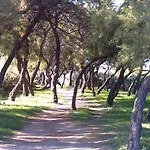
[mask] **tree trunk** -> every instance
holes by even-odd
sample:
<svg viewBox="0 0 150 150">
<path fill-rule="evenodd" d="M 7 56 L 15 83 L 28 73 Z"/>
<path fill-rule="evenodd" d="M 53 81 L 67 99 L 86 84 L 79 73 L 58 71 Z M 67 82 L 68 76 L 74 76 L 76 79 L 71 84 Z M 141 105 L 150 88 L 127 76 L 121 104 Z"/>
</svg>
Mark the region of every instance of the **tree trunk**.
<svg viewBox="0 0 150 150">
<path fill-rule="evenodd" d="M 70 72 L 69 81 L 69 86 L 72 87 L 73 85 L 72 80 L 73 72 L 73 68 Z"/>
<path fill-rule="evenodd" d="M 91 83 L 92 87 L 91 85 L 92 89 L 92 95 L 95 96 L 96 96 L 96 95 L 94 87 L 94 67 L 92 65 L 91 76 Z"/>
<path fill-rule="evenodd" d="M 122 83 L 123 83 L 124 79 L 124 74 L 126 69 L 123 67 L 121 67 L 121 70 L 119 76 L 117 80 L 112 87 L 110 91 L 107 99 L 107 103 L 109 106 L 113 106 L 113 101 L 115 97 L 116 97 L 118 93 Z"/>
<path fill-rule="evenodd" d="M 142 72 L 142 70 L 141 68 L 138 75 L 137 75 L 135 84 L 133 90 L 133 94 L 136 94 L 137 90 L 138 92 L 140 80 Z"/>
<path fill-rule="evenodd" d="M 115 75 L 118 71 L 119 68 L 117 68 L 114 74 L 113 74 L 105 80 L 103 84 L 99 87 L 96 94 L 100 94 L 101 91 L 109 82 Z"/>
<path fill-rule="evenodd" d="M 73 94 L 72 101 L 72 109 L 75 110 L 76 110 L 76 99 L 78 87 L 80 80 L 83 74 L 84 72 L 85 74 L 86 69 L 92 65 L 90 64 L 92 64 L 97 61 L 101 59 L 102 59 L 101 62 L 101 64 L 105 61 L 107 57 L 105 56 L 101 56 L 103 57 L 97 57 L 92 60 L 84 67 L 83 67 L 76 80 Z"/>
<path fill-rule="evenodd" d="M 21 48 L 23 44 L 27 39 L 29 36 L 33 31 L 33 29 L 40 18 L 41 17 L 41 13 L 37 13 L 37 14 L 30 24 L 27 28 L 25 33 L 22 37 L 20 41 L 16 42 L 13 49 L 4 65 L 2 69 L 1 68 L 0 77 L 0 86 L 2 85 L 4 78 L 5 75 L 7 70 L 9 67 L 12 61 L 17 53 Z"/>
<path fill-rule="evenodd" d="M 23 77 L 24 78 L 22 84 L 23 89 L 22 87 L 23 90 L 22 93 L 24 96 L 28 96 L 29 95 L 29 91 L 28 86 L 27 79 Z"/>
<path fill-rule="evenodd" d="M 25 96 L 28 96 L 29 94 L 28 83 L 26 78 L 27 66 L 28 62 L 27 57 L 28 56 L 27 54 L 23 60 L 23 65 L 22 66 L 25 73 L 22 75 L 22 84 L 23 90 L 22 94 Z"/>
<path fill-rule="evenodd" d="M 86 74 L 84 72 L 83 77 L 83 82 L 81 88 L 81 93 L 84 93 L 84 91 L 86 88 L 86 82 L 87 82 L 86 78 Z"/>
<path fill-rule="evenodd" d="M 92 90 L 91 83 L 91 70 L 90 72 L 87 79 L 87 88 L 90 90 Z"/>
<path fill-rule="evenodd" d="M 147 95 L 150 88 L 150 76 L 145 79 L 145 80 L 142 84 L 137 94 L 134 104 L 132 115 L 131 114 L 130 129 L 128 143 L 127 150 L 140 150 L 140 141 L 142 126 L 141 126 L 143 118 L 143 111 L 146 98 Z"/>
<path fill-rule="evenodd" d="M 136 79 L 130 84 L 130 85 L 128 89 L 128 96 L 130 96 L 132 92 L 133 87 L 135 83 Z"/>
<path fill-rule="evenodd" d="M 63 76 L 64 76 L 63 81 L 61 85 L 61 88 L 63 88 L 66 78 L 66 73 L 64 73 Z"/>
<path fill-rule="evenodd" d="M 14 101 L 15 101 L 15 99 L 17 95 L 17 94 L 21 88 L 23 80 L 23 76 L 25 75 L 25 71 L 23 67 L 22 66 L 21 74 L 20 72 L 20 77 L 18 82 L 9 94 L 9 100 Z"/>
<path fill-rule="evenodd" d="M 51 89 L 53 94 L 53 101 L 54 103 L 58 103 L 57 88 L 57 86 L 56 86 L 58 82 L 59 72 L 60 56 L 60 50 L 61 52 L 60 44 L 60 40 L 59 33 L 57 28 L 58 26 L 58 24 L 59 18 L 57 10 L 55 13 L 55 17 L 54 21 L 55 19 L 55 24 L 53 24 L 53 23 L 50 19 L 49 21 L 51 28 L 52 28 L 55 40 L 56 47 L 55 52 L 55 62 L 53 74 L 52 83 L 53 85 Z"/>
<path fill-rule="evenodd" d="M 34 80 L 36 76 L 39 69 L 41 63 L 41 59 L 39 59 L 38 63 L 31 77 L 30 82 L 31 87 L 33 88 L 33 86 Z"/>
<path fill-rule="evenodd" d="M 150 107 L 149 107 L 146 118 L 146 120 L 150 121 Z"/>
</svg>

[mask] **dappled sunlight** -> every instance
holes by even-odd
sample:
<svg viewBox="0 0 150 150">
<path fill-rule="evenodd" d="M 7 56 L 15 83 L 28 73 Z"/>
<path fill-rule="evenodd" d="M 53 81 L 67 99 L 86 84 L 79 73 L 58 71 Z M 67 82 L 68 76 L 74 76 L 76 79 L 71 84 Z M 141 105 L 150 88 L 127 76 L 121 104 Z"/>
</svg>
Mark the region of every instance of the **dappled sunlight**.
<svg viewBox="0 0 150 150">
<path fill-rule="evenodd" d="M 143 123 L 142 126 L 143 128 L 150 129 L 150 123 Z"/>
<path fill-rule="evenodd" d="M 109 137 L 108 139 L 109 139 L 106 143 L 111 146 L 112 149 L 115 150 L 125 150 L 128 139 L 129 127 L 130 120 L 133 104 L 135 99 L 135 95 L 127 96 L 127 92 L 120 91 L 117 97 L 115 98 L 113 107 L 107 107 L 106 105 L 106 101 L 108 94 L 104 89 L 100 94 L 96 96 L 96 98 L 93 97 L 94 101 L 93 100 L 93 104 L 95 100 L 96 99 L 99 105 L 95 106 L 97 107 L 92 107 L 92 105 L 91 104 L 90 110 L 92 110 L 94 112 L 98 112 L 99 118 L 97 122 L 99 125 L 100 130 L 100 134 L 103 133 Z M 144 121 L 143 126 L 141 141 L 142 148 L 143 147 L 145 147 L 145 149 L 149 149 L 148 139 L 149 140 L 150 140 L 150 136 L 149 138 L 150 132 L 150 125 L 149 123 Z M 150 100 L 150 96 L 148 96 L 147 99 L 146 106 L 144 110 L 144 116 L 145 116 L 149 106 L 148 104 Z M 90 93 L 88 93 L 88 97 L 85 93 L 85 98 L 90 97 L 90 102 L 92 99 L 90 96 Z"/>
</svg>

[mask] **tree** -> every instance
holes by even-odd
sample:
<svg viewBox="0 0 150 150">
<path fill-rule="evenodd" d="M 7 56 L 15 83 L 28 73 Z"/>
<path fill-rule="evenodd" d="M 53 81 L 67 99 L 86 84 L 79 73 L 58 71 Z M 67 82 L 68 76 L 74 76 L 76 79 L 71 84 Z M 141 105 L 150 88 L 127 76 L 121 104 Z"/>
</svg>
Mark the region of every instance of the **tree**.
<svg viewBox="0 0 150 150">
<path fill-rule="evenodd" d="M 147 77 L 141 86 L 137 94 L 134 104 L 133 111 L 131 116 L 130 127 L 129 137 L 127 150 L 140 150 L 140 141 L 142 126 L 141 126 L 143 118 L 143 110 L 147 94 L 149 92 L 150 84 L 150 77 Z"/>
</svg>

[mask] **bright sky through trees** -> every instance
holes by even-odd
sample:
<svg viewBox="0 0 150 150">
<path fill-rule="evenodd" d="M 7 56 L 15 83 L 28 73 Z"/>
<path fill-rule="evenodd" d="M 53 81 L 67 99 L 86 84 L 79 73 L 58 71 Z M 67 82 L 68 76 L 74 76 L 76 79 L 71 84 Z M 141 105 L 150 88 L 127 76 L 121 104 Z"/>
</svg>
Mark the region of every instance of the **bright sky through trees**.
<svg viewBox="0 0 150 150">
<path fill-rule="evenodd" d="M 125 0 L 113 0 L 116 5 L 116 6 L 120 6 L 124 1 Z"/>
</svg>

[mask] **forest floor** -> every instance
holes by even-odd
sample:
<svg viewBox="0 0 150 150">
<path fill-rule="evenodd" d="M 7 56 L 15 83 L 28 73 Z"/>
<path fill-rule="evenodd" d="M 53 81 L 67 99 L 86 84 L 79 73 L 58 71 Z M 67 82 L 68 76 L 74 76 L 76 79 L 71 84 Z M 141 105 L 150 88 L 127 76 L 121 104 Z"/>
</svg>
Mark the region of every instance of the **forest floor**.
<svg viewBox="0 0 150 150">
<path fill-rule="evenodd" d="M 100 113 L 97 109 L 94 109 L 99 107 L 97 103 L 93 101 L 84 98 L 79 94 L 77 98 L 77 108 L 81 108 L 91 106 L 94 111 L 91 119 L 84 123 L 83 124 L 75 120 L 71 117 L 72 111 L 70 108 L 71 106 L 71 98 L 73 90 L 72 89 L 66 90 L 59 89 L 59 96 L 65 97 L 64 104 L 55 104 L 53 108 L 43 110 L 43 112 L 38 114 L 34 117 L 30 117 L 25 124 L 24 127 L 11 138 L 0 141 L 0 150 L 110 150 L 110 148 L 106 146 L 106 143 L 109 138 L 109 135 L 105 135 L 101 132 L 99 124 L 97 124 L 99 117 L 102 117 Z"/>
</svg>

